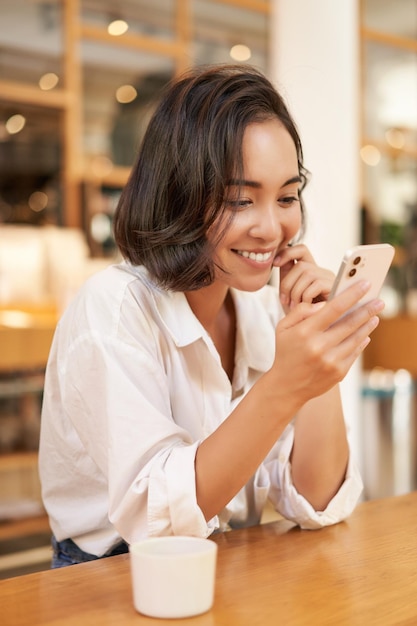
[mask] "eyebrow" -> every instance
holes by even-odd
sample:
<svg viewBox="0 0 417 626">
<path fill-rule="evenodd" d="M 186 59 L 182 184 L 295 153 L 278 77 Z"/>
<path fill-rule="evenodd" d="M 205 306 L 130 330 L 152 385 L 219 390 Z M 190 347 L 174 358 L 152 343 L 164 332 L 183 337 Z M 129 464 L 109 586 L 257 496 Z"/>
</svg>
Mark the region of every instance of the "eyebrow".
<svg viewBox="0 0 417 626">
<path fill-rule="evenodd" d="M 260 188 L 261 184 L 255 181 L 235 179 L 231 179 L 227 184 L 227 186 L 238 186 L 245 187 Z M 302 181 L 301 177 L 298 175 L 287 180 L 282 186 L 283 187 L 292 184 L 297 183 L 301 183 Z"/>
</svg>

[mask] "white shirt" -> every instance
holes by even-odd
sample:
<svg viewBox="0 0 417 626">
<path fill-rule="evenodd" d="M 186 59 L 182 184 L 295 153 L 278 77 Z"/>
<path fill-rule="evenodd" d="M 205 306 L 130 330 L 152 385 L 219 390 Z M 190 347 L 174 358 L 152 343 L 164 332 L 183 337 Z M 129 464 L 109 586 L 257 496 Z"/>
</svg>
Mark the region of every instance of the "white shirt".
<svg viewBox="0 0 417 626">
<path fill-rule="evenodd" d="M 362 483 L 355 465 L 350 461 L 345 481 L 324 512 L 318 512 L 294 489 L 289 458 L 293 441 L 293 424 L 288 426 L 253 477 L 220 514 L 207 523 L 197 503 L 194 462 L 198 444 L 219 426 L 263 372 L 271 367 L 274 357 L 276 324 L 281 314 L 275 287 L 267 286 L 255 293 L 232 291 L 237 313 L 237 342 L 233 385 L 229 381 L 210 337 L 191 310 L 184 293 L 162 291 L 151 282 L 145 269 L 124 263 L 108 268 L 92 277 L 79 292 L 58 324 L 47 367 L 42 414 L 39 463 L 43 499 L 56 540 L 71 538 L 85 551 L 101 556 L 123 537 L 129 543 L 150 536 L 176 534 L 206 537 L 215 530 L 257 524 L 268 497 L 282 515 L 305 528 L 317 528 L 338 522 L 351 514 L 362 489 Z"/>
</svg>

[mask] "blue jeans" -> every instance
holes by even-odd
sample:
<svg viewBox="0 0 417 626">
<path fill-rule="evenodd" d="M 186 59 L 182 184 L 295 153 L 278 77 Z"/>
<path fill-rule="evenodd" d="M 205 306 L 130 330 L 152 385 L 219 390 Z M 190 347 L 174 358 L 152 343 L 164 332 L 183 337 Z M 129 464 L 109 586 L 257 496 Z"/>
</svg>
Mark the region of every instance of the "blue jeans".
<svg viewBox="0 0 417 626">
<path fill-rule="evenodd" d="M 74 543 L 70 538 L 59 542 L 52 536 L 52 543 L 53 553 L 51 567 L 53 569 L 95 560 L 126 553 L 129 551 L 128 545 L 125 541 L 121 540 L 121 542 L 111 549 L 101 557 L 85 552 Z"/>
</svg>

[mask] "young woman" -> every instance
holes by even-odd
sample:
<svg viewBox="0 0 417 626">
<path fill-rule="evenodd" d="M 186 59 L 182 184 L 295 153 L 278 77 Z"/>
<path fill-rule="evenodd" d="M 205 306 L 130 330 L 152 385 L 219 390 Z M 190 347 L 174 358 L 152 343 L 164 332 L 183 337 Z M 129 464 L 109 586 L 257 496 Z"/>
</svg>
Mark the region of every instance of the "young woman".
<svg viewBox="0 0 417 626">
<path fill-rule="evenodd" d="M 327 303 L 334 274 L 317 266 L 309 250 L 297 240 L 303 229 L 304 214 L 301 195 L 306 179 L 300 137 L 283 101 L 270 82 L 252 67 L 228 65 L 195 69 L 169 86 L 149 125 L 115 216 L 115 238 L 125 261 L 94 276 L 87 282 L 59 322 L 47 367 L 40 448 L 40 471 L 44 500 L 54 536 L 54 567 L 126 551 L 128 543 L 149 536 L 172 534 L 207 536 L 215 531 L 258 523 L 268 498 L 282 515 L 309 529 L 339 522 L 351 513 L 362 489 L 361 480 L 350 456 L 338 385 L 368 343 L 383 305 L 378 299 L 344 316 L 370 286 L 358 283 Z M 280 269 L 279 289 L 268 284 L 274 265 Z"/>
</svg>

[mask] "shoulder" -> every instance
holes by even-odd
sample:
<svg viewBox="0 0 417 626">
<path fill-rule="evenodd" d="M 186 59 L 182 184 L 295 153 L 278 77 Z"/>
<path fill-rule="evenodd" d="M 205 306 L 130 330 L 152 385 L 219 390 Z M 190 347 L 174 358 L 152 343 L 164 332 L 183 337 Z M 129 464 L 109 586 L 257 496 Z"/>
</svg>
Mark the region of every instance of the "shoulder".
<svg viewBox="0 0 417 626">
<path fill-rule="evenodd" d="M 64 313 L 59 323 L 60 329 L 71 328 L 71 335 L 74 337 L 83 333 L 92 332 L 110 337 L 118 332 L 124 318 L 130 319 L 133 310 L 137 323 L 142 310 L 148 314 L 153 298 L 153 290 L 156 289 L 149 280 L 144 268 L 136 268 L 126 263 L 116 265 L 110 265 L 87 279 L 73 299 Z"/>
</svg>

